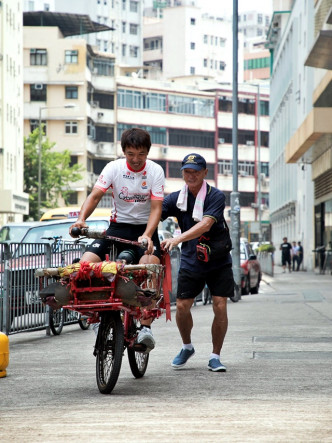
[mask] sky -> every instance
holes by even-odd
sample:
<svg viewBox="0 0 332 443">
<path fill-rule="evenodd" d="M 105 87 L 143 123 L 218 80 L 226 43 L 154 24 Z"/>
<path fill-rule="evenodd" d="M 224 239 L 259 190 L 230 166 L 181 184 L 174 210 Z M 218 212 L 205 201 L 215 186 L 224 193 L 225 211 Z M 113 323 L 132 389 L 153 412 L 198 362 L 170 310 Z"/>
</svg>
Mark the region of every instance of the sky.
<svg viewBox="0 0 332 443">
<path fill-rule="evenodd" d="M 272 15 L 272 0 L 238 0 L 238 9 L 239 13 L 252 10 L 256 10 L 260 12 Z M 231 16 L 233 9 L 233 0 L 199 0 L 201 7 L 211 12 L 212 10 L 218 12 L 222 15 L 226 14 Z"/>
</svg>

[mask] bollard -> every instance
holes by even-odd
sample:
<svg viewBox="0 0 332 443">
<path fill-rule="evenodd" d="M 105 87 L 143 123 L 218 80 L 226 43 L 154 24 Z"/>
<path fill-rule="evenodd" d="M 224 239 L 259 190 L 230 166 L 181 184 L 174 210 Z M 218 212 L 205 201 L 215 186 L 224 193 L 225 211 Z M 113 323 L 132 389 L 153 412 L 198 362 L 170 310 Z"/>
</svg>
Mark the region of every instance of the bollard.
<svg viewBox="0 0 332 443">
<path fill-rule="evenodd" d="M 0 378 L 4 378 L 7 374 L 6 369 L 9 363 L 9 340 L 6 334 L 0 332 Z"/>
</svg>

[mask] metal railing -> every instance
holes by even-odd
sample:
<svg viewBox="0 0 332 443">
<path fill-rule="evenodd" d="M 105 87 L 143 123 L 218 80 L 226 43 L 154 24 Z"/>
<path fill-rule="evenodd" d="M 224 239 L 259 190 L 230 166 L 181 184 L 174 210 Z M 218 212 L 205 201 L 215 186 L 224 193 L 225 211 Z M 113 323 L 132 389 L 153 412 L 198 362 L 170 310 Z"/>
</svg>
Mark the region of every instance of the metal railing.
<svg viewBox="0 0 332 443">
<path fill-rule="evenodd" d="M 49 334 L 49 307 L 42 304 L 39 295 L 40 281 L 35 276 L 35 270 L 39 268 L 63 266 L 72 263 L 74 259 L 81 257 L 84 252 L 86 245 L 81 243 L 77 244 L 72 242 L 61 242 L 53 244 L 41 243 L 0 243 L 0 330 L 8 335 L 23 332 L 46 329 Z M 175 304 L 177 285 L 177 277 L 180 260 L 180 250 L 177 248 L 171 251 L 172 283 L 171 303 Z M 73 312 L 65 311 L 65 325 L 77 321 L 77 316 Z"/>
<path fill-rule="evenodd" d="M 32 331 L 48 328 L 49 309 L 42 304 L 39 295 L 39 279 L 35 277 L 35 269 L 43 267 L 54 267 L 67 264 L 72 263 L 73 259 L 81 256 L 85 249 L 85 245 L 68 242 L 63 242 L 57 246 L 57 250 L 54 250 L 54 246 L 47 243 L 22 243 L 0 244 L 0 330 L 8 335 L 19 332 Z M 65 319 L 65 324 L 72 323 L 76 319 L 71 315 L 66 314 Z"/>
</svg>

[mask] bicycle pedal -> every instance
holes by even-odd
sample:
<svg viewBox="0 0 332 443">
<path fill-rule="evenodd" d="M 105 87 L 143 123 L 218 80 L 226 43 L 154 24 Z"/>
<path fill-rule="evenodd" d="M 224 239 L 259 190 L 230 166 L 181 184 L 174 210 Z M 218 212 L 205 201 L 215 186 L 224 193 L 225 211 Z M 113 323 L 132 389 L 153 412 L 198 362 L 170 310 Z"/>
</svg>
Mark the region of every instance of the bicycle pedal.
<svg viewBox="0 0 332 443">
<path fill-rule="evenodd" d="M 145 352 L 147 348 L 148 347 L 144 344 L 138 343 L 134 343 L 133 348 L 135 352 Z"/>
</svg>

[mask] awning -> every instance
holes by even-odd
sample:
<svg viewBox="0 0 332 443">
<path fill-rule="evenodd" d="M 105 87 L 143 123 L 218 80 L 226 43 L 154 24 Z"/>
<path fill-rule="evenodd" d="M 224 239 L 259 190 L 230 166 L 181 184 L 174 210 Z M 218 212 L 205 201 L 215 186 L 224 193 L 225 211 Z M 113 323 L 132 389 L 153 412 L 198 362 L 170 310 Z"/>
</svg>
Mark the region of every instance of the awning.
<svg viewBox="0 0 332 443">
<path fill-rule="evenodd" d="M 30 11 L 23 13 L 23 26 L 54 26 L 60 29 L 64 37 L 78 35 L 115 30 L 112 27 L 92 21 L 88 15 L 82 14 L 62 13 L 46 11 Z"/>
</svg>

